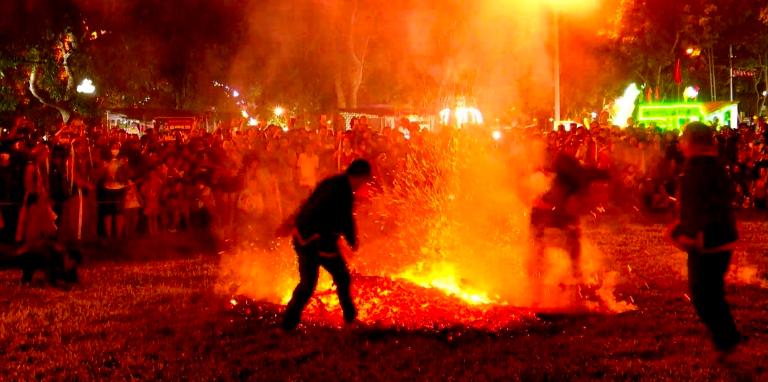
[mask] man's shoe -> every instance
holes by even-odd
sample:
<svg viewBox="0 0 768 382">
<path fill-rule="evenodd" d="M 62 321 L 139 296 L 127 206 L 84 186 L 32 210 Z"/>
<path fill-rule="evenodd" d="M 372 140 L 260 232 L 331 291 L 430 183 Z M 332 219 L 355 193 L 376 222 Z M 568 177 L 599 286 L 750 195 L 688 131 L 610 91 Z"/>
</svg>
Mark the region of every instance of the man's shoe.
<svg viewBox="0 0 768 382">
<path fill-rule="evenodd" d="M 357 317 L 357 311 L 356 309 L 352 309 L 351 311 L 344 312 L 344 320 L 346 324 L 350 324 L 355 322 Z"/>
<path fill-rule="evenodd" d="M 281 324 L 281 329 L 286 332 L 290 332 L 294 330 L 298 327 L 300 320 L 301 319 L 294 319 L 290 317 L 286 316 L 283 320 Z"/>
</svg>

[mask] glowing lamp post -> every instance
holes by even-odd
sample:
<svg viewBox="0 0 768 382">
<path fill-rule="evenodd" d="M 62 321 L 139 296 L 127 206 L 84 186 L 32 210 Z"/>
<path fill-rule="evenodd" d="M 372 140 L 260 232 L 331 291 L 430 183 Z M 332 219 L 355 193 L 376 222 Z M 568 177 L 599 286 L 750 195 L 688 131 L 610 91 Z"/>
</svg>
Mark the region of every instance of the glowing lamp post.
<svg viewBox="0 0 768 382">
<path fill-rule="evenodd" d="M 554 15 L 554 31 L 555 37 L 554 56 L 555 54 L 554 63 L 555 94 L 554 116 L 555 123 L 559 123 L 561 116 L 560 71 L 560 45 L 559 18 L 559 12 L 555 8 Z"/>
<path fill-rule="evenodd" d="M 90 79 L 86 78 L 84 79 L 83 79 L 81 83 L 77 86 L 76 91 L 81 94 L 93 94 L 95 91 L 95 87 Z"/>
<path fill-rule="evenodd" d="M 274 115 L 277 117 L 281 117 L 285 112 L 284 108 L 277 106 L 274 110 Z"/>
<path fill-rule="evenodd" d="M 554 54 L 554 90 L 555 94 L 554 98 L 554 120 L 556 125 L 561 119 L 561 93 L 560 74 L 561 70 L 560 55 L 560 30 L 559 19 L 561 10 L 573 10 L 589 8 L 594 5 L 594 1 L 590 0 L 546 0 L 545 3 L 551 7 L 553 12 Z"/>
</svg>

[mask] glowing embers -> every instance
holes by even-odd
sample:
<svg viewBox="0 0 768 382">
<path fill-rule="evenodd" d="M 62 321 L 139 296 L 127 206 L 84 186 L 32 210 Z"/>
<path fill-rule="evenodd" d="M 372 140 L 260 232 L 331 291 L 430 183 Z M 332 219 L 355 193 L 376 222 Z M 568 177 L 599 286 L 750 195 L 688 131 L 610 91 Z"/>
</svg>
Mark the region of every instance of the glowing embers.
<svg viewBox="0 0 768 382">
<path fill-rule="evenodd" d="M 353 280 L 353 297 L 358 309 L 358 320 L 368 326 L 414 329 L 440 329 L 454 327 L 474 328 L 488 330 L 497 330 L 518 327 L 536 319 L 534 313 L 528 310 L 501 305 L 472 305 L 460 298 L 447 296 L 444 291 L 429 287 L 423 287 L 407 281 L 375 276 L 356 276 Z M 303 323 L 339 327 L 343 326 L 342 313 L 333 287 L 329 287 L 325 284 L 319 287 L 302 315 Z M 264 310 L 270 305 L 255 301 L 245 296 L 235 296 L 229 300 L 229 309 L 247 318 L 262 319 L 270 314 Z M 271 309 L 280 309 L 273 305 Z"/>
<path fill-rule="evenodd" d="M 466 280 L 462 280 L 457 271 L 454 265 L 444 262 L 434 264 L 426 270 L 423 262 L 419 262 L 416 266 L 408 269 L 393 277 L 396 279 L 403 279 L 425 288 L 434 288 L 439 290 L 449 296 L 458 298 L 471 305 L 479 305 L 490 304 L 494 302 L 485 292 L 472 287 Z"/>
</svg>

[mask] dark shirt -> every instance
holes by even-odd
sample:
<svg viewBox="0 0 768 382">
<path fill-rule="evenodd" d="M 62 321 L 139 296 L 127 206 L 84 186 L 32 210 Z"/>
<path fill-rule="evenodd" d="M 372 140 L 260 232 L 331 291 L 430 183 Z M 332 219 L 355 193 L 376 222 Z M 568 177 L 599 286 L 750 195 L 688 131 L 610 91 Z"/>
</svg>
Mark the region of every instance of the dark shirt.
<svg viewBox="0 0 768 382">
<path fill-rule="evenodd" d="M 738 237 L 732 203 L 734 196 L 734 183 L 729 177 L 723 164 L 714 156 L 696 156 L 686 161 L 680 183 L 680 223 L 678 234 L 683 234 L 695 239 L 700 232 L 704 234 L 704 248 L 712 248 L 735 242 Z"/>
<path fill-rule="evenodd" d="M 578 161 L 572 157 L 564 154 L 559 154 L 555 159 L 552 166 L 556 176 L 549 191 L 543 197 L 544 201 L 559 207 L 565 206 L 567 199 L 580 193 L 587 191 L 592 183 L 596 181 L 609 179 L 608 171 L 582 166 Z"/>
<path fill-rule="evenodd" d="M 355 246 L 357 242 L 356 229 L 353 213 L 354 195 L 350 182 L 346 175 L 338 175 L 326 179 L 321 182 L 300 208 L 296 218 L 295 225 L 303 238 L 307 239 L 316 234 L 320 234 L 322 245 L 334 247 L 339 236 L 343 234 L 349 244 Z"/>
<path fill-rule="evenodd" d="M 589 189 L 590 185 L 596 181 L 609 179 L 609 173 L 605 170 L 581 166 L 579 162 L 572 157 L 564 154 L 558 154 L 552 165 L 556 175 L 550 188 L 541 198 L 545 205 L 534 207 L 532 214 L 532 223 L 536 225 L 547 225 L 555 227 L 564 227 L 578 222 L 578 211 L 570 211 L 568 206 L 571 199 L 583 196 Z"/>
</svg>

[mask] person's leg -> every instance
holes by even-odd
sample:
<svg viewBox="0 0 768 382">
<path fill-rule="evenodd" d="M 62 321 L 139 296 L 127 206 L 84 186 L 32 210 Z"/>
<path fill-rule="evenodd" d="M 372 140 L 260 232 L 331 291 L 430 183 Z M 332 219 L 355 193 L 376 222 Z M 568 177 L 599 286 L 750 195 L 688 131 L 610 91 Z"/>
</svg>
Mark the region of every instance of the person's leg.
<svg viewBox="0 0 768 382">
<path fill-rule="evenodd" d="M 153 213 L 149 215 L 148 216 L 148 222 L 149 232 L 150 236 L 153 236 L 157 234 L 159 229 L 159 217 L 157 213 Z"/>
<path fill-rule="evenodd" d="M 345 260 L 339 253 L 331 257 L 320 257 L 320 264 L 327 270 L 332 277 L 336 285 L 338 297 L 343 311 L 345 322 L 350 323 L 356 319 L 357 315 L 357 311 L 351 296 L 351 276 Z"/>
<path fill-rule="evenodd" d="M 123 213 L 119 213 L 114 216 L 115 232 L 115 238 L 119 239 L 123 239 L 125 236 L 125 217 Z"/>
<path fill-rule="evenodd" d="M 578 224 L 567 226 L 565 231 L 566 237 L 566 249 L 571 259 L 572 275 L 577 280 L 581 279 L 581 274 L 580 259 L 581 255 L 580 228 Z"/>
<path fill-rule="evenodd" d="M 140 214 L 139 211 L 141 210 L 138 208 L 130 208 L 125 211 L 126 220 L 125 227 L 125 236 L 132 239 L 136 237 L 138 233 L 139 218 Z"/>
<path fill-rule="evenodd" d="M 731 255 L 729 251 L 724 253 L 708 254 L 688 253 L 688 268 L 691 299 L 697 313 L 710 332 L 716 348 L 721 351 L 727 351 L 737 345 L 740 340 L 740 335 L 736 327 L 728 305 L 725 299 L 724 278 L 729 266 Z"/>
<path fill-rule="evenodd" d="M 31 251 L 27 251 L 19 255 L 19 260 L 22 271 L 21 284 L 30 284 L 32 281 L 37 268 L 35 260 L 32 253 L 29 252 Z"/>
<path fill-rule="evenodd" d="M 113 235 L 113 219 L 114 215 L 110 214 L 106 214 L 108 215 L 105 215 L 103 221 L 105 236 L 107 239 L 111 239 Z"/>
<path fill-rule="evenodd" d="M 532 248 L 527 263 L 528 277 L 530 281 L 532 306 L 538 306 L 542 303 L 543 295 L 543 285 L 546 261 L 546 244 L 544 240 L 546 229 L 543 212 L 537 209 L 533 209 L 531 215 L 531 223 L 530 227 L 532 240 Z"/>
<path fill-rule="evenodd" d="M 286 308 L 282 325 L 283 329 L 288 330 L 294 330 L 300 321 L 302 312 L 309 301 L 315 289 L 318 280 L 319 270 L 319 265 L 316 251 L 306 250 L 295 246 L 298 257 L 300 278 L 300 282 L 294 290 L 292 297 Z"/>
</svg>

